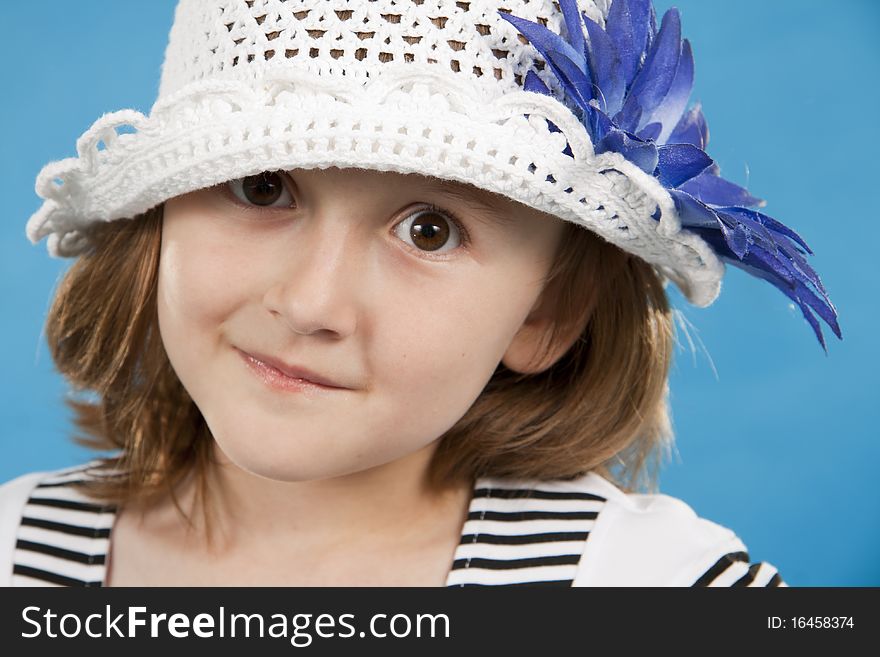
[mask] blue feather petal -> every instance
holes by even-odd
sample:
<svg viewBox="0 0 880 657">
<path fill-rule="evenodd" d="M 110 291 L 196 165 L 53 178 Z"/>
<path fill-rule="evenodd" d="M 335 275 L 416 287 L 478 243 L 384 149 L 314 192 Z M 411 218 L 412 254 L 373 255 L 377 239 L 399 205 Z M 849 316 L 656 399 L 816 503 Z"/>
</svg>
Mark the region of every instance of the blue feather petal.
<svg viewBox="0 0 880 657">
<path fill-rule="evenodd" d="M 837 320 L 837 313 L 835 308 L 827 298 L 820 298 L 795 271 L 789 269 L 790 283 L 787 289 L 793 293 L 799 303 L 804 302 L 811 308 L 829 325 L 836 336 L 841 338 L 841 332 Z M 757 260 L 768 263 L 776 272 L 778 267 L 784 267 L 789 264 L 785 259 L 755 247 L 753 256 Z"/>
<path fill-rule="evenodd" d="M 719 225 L 723 236 L 729 248 L 737 258 L 741 260 L 749 253 L 750 243 L 747 234 L 741 225 L 722 215 L 719 215 Z"/>
<path fill-rule="evenodd" d="M 827 346 L 820 326 L 817 319 L 802 302 L 797 304 L 801 311 L 803 316 L 808 322 L 817 338 L 817 339 L 827 355 Z"/>
<path fill-rule="evenodd" d="M 712 164 L 713 160 L 704 152 L 691 144 L 672 144 L 658 147 L 659 157 L 657 174 L 663 187 L 676 187 L 688 180 L 695 177 Z"/>
<path fill-rule="evenodd" d="M 827 353 L 827 346 L 820 326 L 817 319 L 815 317 L 803 303 L 798 302 L 797 304 L 802 313 L 803 317 L 807 320 L 823 349 Z"/>
<path fill-rule="evenodd" d="M 764 205 L 764 201 L 754 197 L 744 188 L 724 179 L 713 173 L 708 168 L 694 178 L 680 185 L 679 188 L 698 198 L 705 203 L 720 206 L 741 206 L 748 207 Z"/>
<path fill-rule="evenodd" d="M 615 0 L 612 4 L 606 22 L 606 30 L 611 40 L 616 46 L 620 60 L 620 77 L 626 91 L 630 88 L 641 63 L 640 57 L 648 48 L 648 40 L 650 0 Z M 616 108 L 614 113 L 620 109 Z"/>
<path fill-rule="evenodd" d="M 643 121 L 656 109 L 668 92 L 677 71 L 681 52 L 680 31 L 680 20 L 677 8 L 672 8 L 664 14 L 660 30 L 654 43 L 633 83 L 624 105 L 625 112 L 627 105 L 635 104 L 643 109 Z"/>
<path fill-rule="evenodd" d="M 677 189 L 671 189 L 669 192 L 674 201 L 682 226 L 688 228 L 706 228 L 720 230 L 721 221 L 716 212 L 687 193 Z"/>
<path fill-rule="evenodd" d="M 816 337 L 823 349 L 827 352 L 827 347 L 821 327 L 816 318 L 811 311 L 811 306 L 803 300 L 796 290 L 783 283 L 778 283 L 777 280 L 769 276 L 762 275 L 762 271 L 756 268 L 745 266 L 740 263 L 738 266 L 745 271 L 757 277 L 763 278 L 775 286 L 787 296 L 796 304 L 816 335 Z M 840 338 L 841 336 L 834 332 Z"/>
<path fill-rule="evenodd" d="M 543 56 L 545 51 L 557 52 L 564 55 L 573 62 L 585 62 L 584 55 L 576 50 L 563 38 L 540 24 L 508 14 L 498 10 L 499 15 L 516 27 Z M 586 69 L 582 67 L 582 72 L 586 73 Z"/>
<path fill-rule="evenodd" d="M 780 241 L 777 246 L 779 250 L 791 261 L 793 267 L 800 271 L 803 277 L 813 284 L 826 300 L 830 303 L 830 298 L 818 274 L 806 261 L 804 257 L 798 249 L 792 247 L 784 241 Z"/>
<path fill-rule="evenodd" d="M 658 160 L 658 150 L 654 144 L 649 142 L 644 142 L 633 135 L 617 129 L 612 129 L 596 146 L 596 155 L 609 151 L 621 153 L 626 159 L 634 163 L 643 171 L 651 175 L 656 168 Z"/>
<path fill-rule="evenodd" d="M 696 103 L 690 110 L 683 115 L 674 129 L 667 142 L 676 144 L 683 143 L 689 143 L 704 151 L 708 144 L 709 136 L 708 127 L 701 110 L 701 103 Z"/>
<path fill-rule="evenodd" d="M 623 130 L 633 133 L 638 131 L 642 116 L 642 108 L 635 102 L 630 103 L 625 101 L 623 107 L 613 118 L 613 122 Z"/>
<path fill-rule="evenodd" d="M 786 295 L 798 306 L 803 316 L 808 322 L 821 346 L 827 353 L 827 348 L 820 325 L 811 311 L 809 306 L 804 302 L 789 283 L 774 276 L 763 269 L 764 268 L 754 266 L 734 260 L 729 263 L 754 276 L 767 281 Z"/>
<path fill-rule="evenodd" d="M 837 310 L 825 294 L 821 299 L 809 288 L 806 281 L 794 270 L 790 270 L 790 263 L 779 256 L 766 251 L 756 246 L 749 255 L 742 261 L 725 256 L 722 249 L 717 250 L 724 261 L 741 268 L 753 275 L 767 280 L 790 297 L 800 305 L 804 302 L 816 311 L 823 320 L 829 325 L 836 336 L 843 339 L 837 319 Z M 702 229 L 695 230 L 714 247 L 719 247 L 719 241 L 716 233 Z"/>
<path fill-rule="evenodd" d="M 563 14 L 565 24 L 568 35 L 567 41 L 577 53 L 583 54 L 586 50 L 586 46 L 581 19 L 576 0 L 558 0 L 560 8 Z"/>
<path fill-rule="evenodd" d="M 597 107 L 591 103 L 586 109 L 586 115 L 587 121 L 586 126 L 591 136 L 594 145 L 601 141 L 615 127 L 611 120 Z"/>
<path fill-rule="evenodd" d="M 583 107 L 591 97 L 592 89 L 592 82 L 589 76 L 584 55 L 574 50 L 563 38 L 539 24 L 499 11 L 498 14 L 519 30 L 543 57 L 570 97 Z"/>
<path fill-rule="evenodd" d="M 731 212 L 729 208 L 723 210 L 715 208 L 716 213 L 730 224 L 738 224 L 748 236 L 750 244 L 759 244 L 762 248 L 775 253 L 778 249 L 779 242 L 771 231 L 758 222 L 753 220 L 747 215 L 735 212 Z"/>
<path fill-rule="evenodd" d="M 556 51 L 548 50 L 545 55 L 551 66 L 563 73 L 557 75 L 565 91 L 581 108 L 585 108 L 592 98 L 593 85 L 588 74 L 584 74 L 579 65 L 564 54 Z"/>
<path fill-rule="evenodd" d="M 685 39 L 682 43 L 682 48 L 675 76 L 665 97 L 662 102 L 653 113 L 648 120 L 661 123 L 664 128 L 657 140 L 659 144 L 667 143 L 669 137 L 684 112 L 692 90 L 694 78 L 694 66 L 693 57 L 689 41 Z"/>
<path fill-rule="evenodd" d="M 803 314 L 815 332 L 820 344 L 825 345 L 821 330 L 808 310 L 812 308 L 821 308 L 820 317 L 827 322 L 838 339 L 843 339 L 836 317 L 837 311 L 829 301 L 827 306 L 803 285 L 798 283 L 794 277 L 787 273 L 781 276 L 778 272 L 779 265 L 767 265 L 761 256 L 772 262 L 773 258 L 770 253 L 762 253 L 758 247 L 743 261 L 726 254 L 726 244 L 722 237 L 715 231 L 697 228 L 693 230 L 709 243 L 723 261 L 745 271 L 752 276 L 765 280 L 781 291 L 799 306 Z M 784 265 L 780 269 L 785 270 Z"/>
<path fill-rule="evenodd" d="M 723 253 L 736 256 L 740 260 L 747 254 L 751 242 L 746 232 L 733 218 L 721 215 L 688 194 L 671 188 L 670 193 L 673 198 L 679 218 L 683 227 L 696 230 L 715 235 L 719 232 L 724 241 L 719 243 L 724 245 Z"/>
<path fill-rule="evenodd" d="M 748 254 L 749 258 L 740 258 L 747 264 L 758 265 L 763 264 L 765 271 L 772 272 L 787 283 L 790 288 L 795 285 L 797 278 L 796 274 L 792 270 L 788 261 L 777 253 L 773 253 L 757 247 Z"/>
<path fill-rule="evenodd" d="M 730 222 L 739 224 L 757 240 L 763 248 L 774 253 L 778 251 L 780 244 L 784 244 L 787 239 L 786 237 L 773 232 L 744 212 L 742 208 L 715 208 L 717 214 Z"/>
<path fill-rule="evenodd" d="M 650 26 L 647 34 L 647 38 L 645 52 L 649 52 L 654 45 L 654 41 L 658 33 L 656 19 L 656 14 L 653 5 L 649 3 L 649 11 L 648 18 Z"/>
<path fill-rule="evenodd" d="M 813 255 L 812 251 L 800 235 L 790 228 L 770 217 L 762 213 L 746 208 L 737 207 L 735 208 L 720 208 L 723 210 L 737 211 L 746 214 L 751 218 L 761 223 L 769 228 L 790 238 L 811 255 Z"/>
<path fill-rule="evenodd" d="M 552 96 L 552 92 L 534 71 L 529 70 L 526 75 L 523 88 L 527 91 L 539 93 L 546 95 Z"/>
<path fill-rule="evenodd" d="M 646 124 L 646 126 L 637 134 L 638 137 L 646 141 L 650 140 L 656 143 L 663 126 L 657 122 Z"/>
<path fill-rule="evenodd" d="M 835 307 L 829 301 L 826 305 L 809 287 L 798 281 L 795 288 L 795 291 L 799 298 L 804 301 L 829 325 L 836 336 L 842 340 L 842 333 L 837 320 L 837 312 Z"/>
<path fill-rule="evenodd" d="M 624 78 L 619 74 L 620 58 L 608 34 L 596 23 L 584 14 L 584 19 L 589 37 L 588 60 L 592 78 L 596 83 L 593 96 L 599 101 L 600 108 L 608 115 L 612 115 L 618 112 L 622 106 L 625 89 Z"/>
</svg>

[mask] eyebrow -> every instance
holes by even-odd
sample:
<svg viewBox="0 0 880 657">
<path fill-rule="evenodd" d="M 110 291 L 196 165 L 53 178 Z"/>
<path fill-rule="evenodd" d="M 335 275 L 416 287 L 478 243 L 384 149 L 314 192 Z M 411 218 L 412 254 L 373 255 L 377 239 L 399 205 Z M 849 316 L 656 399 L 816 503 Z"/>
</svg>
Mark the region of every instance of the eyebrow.
<svg viewBox="0 0 880 657">
<path fill-rule="evenodd" d="M 513 223 L 515 219 L 514 214 L 485 202 L 474 194 L 458 188 L 448 181 L 440 180 L 428 184 L 427 188 L 459 202 L 475 213 L 475 219 L 486 224 L 492 224 L 492 220 L 503 225 Z"/>
</svg>

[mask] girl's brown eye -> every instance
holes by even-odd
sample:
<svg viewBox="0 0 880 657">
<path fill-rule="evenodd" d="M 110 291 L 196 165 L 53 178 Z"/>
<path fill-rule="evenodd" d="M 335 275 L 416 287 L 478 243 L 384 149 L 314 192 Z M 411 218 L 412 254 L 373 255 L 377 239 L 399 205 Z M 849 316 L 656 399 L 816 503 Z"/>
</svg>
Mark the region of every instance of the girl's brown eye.
<svg viewBox="0 0 880 657">
<path fill-rule="evenodd" d="M 454 236 L 453 245 L 447 250 L 454 250 L 461 242 L 458 228 L 456 224 L 441 213 L 433 210 L 426 209 L 415 212 L 398 225 L 397 235 L 419 250 L 431 252 L 439 250 L 450 243 L 450 236 Z M 402 229 L 408 226 L 408 231 Z"/>
<path fill-rule="evenodd" d="M 444 245 L 448 239 L 450 231 L 447 223 L 444 219 L 436 220 L 439 215 L 429 212 L 424 212 L 419 214 L 419 218 L 411 224 L 410 231 L 410 236 L 417 247 L 429 251 L 435 251 Z"/>
<path fill-rule="evenodd" d="M 238 200 L 246 204 L 264 207 L 291 207 L 292 199 L 281 174 L 277 172 L 263 172 L 259 174 L 238 179 L 228 183 L 229 188 Z"/>
</svg>

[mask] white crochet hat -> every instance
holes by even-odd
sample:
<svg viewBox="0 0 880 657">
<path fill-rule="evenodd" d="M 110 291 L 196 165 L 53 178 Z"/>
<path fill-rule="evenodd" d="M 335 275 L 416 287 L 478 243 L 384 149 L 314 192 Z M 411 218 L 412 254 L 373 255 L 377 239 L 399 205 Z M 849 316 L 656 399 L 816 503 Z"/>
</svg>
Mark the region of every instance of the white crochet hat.
<svg viewBox="0 0 880 657">
<path fill-rule="evenodd" d="M 77 157 L 47 164 L 37 178 L 36 191 L 46 201 L 27 223 L 27 236 L 34 244 L 48 235 L 48 252 L 55 257 L 75 257 L 88 249 L 87 227 L 95 222 L 133 217 L 174 196 L 259 172 L 300 168 L 352 167 L 428 175 L 474 185 L 586 227 L 657 267 L 696 305 L 707 306 L 717 296 L 725 266 L 701 236 L 682 228 L 673 198 L 660 182 L 617 152 L 596 153 L 585 126 L 569 102 L 522 88 L 527 73 L 535 67 L 542 82 L 559 96 L 562 88 L 536 50 L 499 11 L 541 24 L 555 33 L 565 33 L 566 24 L 556 2 L 542 0 L 180 0 L 163 65 L 159 96 L 148 117 L 130 109 L 104 115 L 77 141 Z M 603 26 L 611 0 L 578 0 L 578 10 Z"/>
</svg>

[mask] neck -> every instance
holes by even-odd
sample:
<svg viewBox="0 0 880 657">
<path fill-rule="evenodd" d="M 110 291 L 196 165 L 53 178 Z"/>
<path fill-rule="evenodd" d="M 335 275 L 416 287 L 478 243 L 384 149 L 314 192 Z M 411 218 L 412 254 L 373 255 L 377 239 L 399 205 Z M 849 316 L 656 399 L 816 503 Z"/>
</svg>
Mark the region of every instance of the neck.
<svg viewBox="0 0 880 657">
<path fill-rule="evenodd" d="M 436 448 L 435 442 L 425 448 L 393 462 L 352 474 L 311 481 L 289 482 L 271 480 L 244 470 L 233 463 L 215 446 L 214 464 L 208 474 L 208 498 L 206 502 L 211 524 L 210 533 L 206 529 L 202 513 L 191 513 L 196 535 L 208 537 L 223 551 L 243 549 L 256 544 L 296 544 L 320 549 L 324 546 L 381 546 L 404 543 L 431 542 L 436 537 L 459 531 L 466 517 L 474 482 L 464 482 L 440 491 L 431 490 L 427 483 L 428 466 Z M 194 511 L 194 481 L 188 479 L 181 498 Z"/>
</svg>

